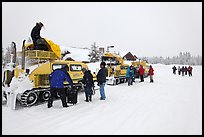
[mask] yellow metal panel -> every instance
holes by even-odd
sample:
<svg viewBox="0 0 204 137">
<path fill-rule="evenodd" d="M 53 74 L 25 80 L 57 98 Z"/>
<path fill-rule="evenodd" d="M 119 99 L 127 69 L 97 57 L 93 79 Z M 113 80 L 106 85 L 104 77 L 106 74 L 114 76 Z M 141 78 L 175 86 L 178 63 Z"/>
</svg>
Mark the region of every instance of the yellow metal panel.
<svg viewBox="0 0 204 137">
<path fill-rule="evenodd" d="M 59 58 L 60 60 L 61 56 L 61 51 L 59 45 L 56 44 L 50 40 L 47 40 L 45 37 L 44 39 L 46 40 L 50 47 L 47 47 L 51 50 L 50 51 L 54 52 L 58 59 Z"/>
</svg>

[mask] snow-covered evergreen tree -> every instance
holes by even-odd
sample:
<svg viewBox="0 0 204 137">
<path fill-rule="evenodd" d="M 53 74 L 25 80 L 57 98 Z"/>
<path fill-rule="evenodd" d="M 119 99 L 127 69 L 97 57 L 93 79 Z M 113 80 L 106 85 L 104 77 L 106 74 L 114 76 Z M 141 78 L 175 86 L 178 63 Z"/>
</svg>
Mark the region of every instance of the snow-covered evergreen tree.
<svg viewBox="0 0 204 137">
<path fill-rule="evenodd" d="M 5 59 L 4 50 L 2 46 L 2 65 L 4 68 L 5 64 Z"/>
<path fill-rule="evenodd" d="M 11 48 L 9 47 L 6 48 L 5 57 L 4 55 L 5 59 L 5 64 L 10 63 L 11 59 Z"/>
<path fill-rule="evenodd" d="M 90 62 L 96 62 L 100 60 L 100 54 L 99 47 L 95 45 L 97 44 L 94 42 L 95 43 L 91 45 L 91 51 L 88 56 L 89 56 Z"/>
</svg>

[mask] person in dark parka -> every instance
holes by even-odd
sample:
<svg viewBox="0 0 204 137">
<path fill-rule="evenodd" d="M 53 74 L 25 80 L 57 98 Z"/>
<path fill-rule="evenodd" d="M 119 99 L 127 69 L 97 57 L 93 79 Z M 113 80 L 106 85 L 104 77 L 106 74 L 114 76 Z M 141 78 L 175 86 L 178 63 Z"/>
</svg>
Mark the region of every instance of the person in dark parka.
<svg viewBox="0 0 204 137">
<path fill-rule="evenodd" d="M 50 98 L 48 100 L 48 108 L 52 107 L 53 101 L 54 94 L 55 96 L 58 91 L 59 94 L 62 102 L 62 106 L 64 107 L 68 107 L 66 100 L 66 95 L 64 85 L 65 78 L 69 83 L 69 84 L 72 88 L 73 90 L 73 83 L 71 78 L 70 77 L 70 76 L 67 71 L 68 71 L 68 66 L 66 65 L 61 69 L 56 69 L 51 73 L 49 77 L 51 90 L 50 89 L 51 94 Z"/>
<path fill-rule="evenodd" d="M 184 76 L 185 69 L 184 66 L 182 66 L 181 71 L 182 72 L 182 76 Z"/>
<path fill-rule="evenodd" d="M 41 29 L 44 25 L 40 22 L 38 23 L 36 23 L 36 24 L 32 30 L 31 33 L 31 37 L 33 41 L 34 45 L 34 49 L 38 50 L 36 49 L 38 49 L 37 40 L 41 39 L 40 33 Z"/>
<path fill-rule="evenodd" d="M 172 68 L 173 70 L 173 74 L 176 74 L 176 71 L 177 69 L 174 65 Z"/>
<path fill-rule="evenodd" d="M 85 101 L 87 102 L 92 101 L 92 89 L 94 86 L 93 76 L 90 71 L 91 70 L 87 70 L 87 68 L 83 68 L 82 70 L 84 74 L 82 81 L 82 82 L 85 86 L 85 94 L 86 100 Z"/>
<path fill-rule="evenodd" d="M 100 67 L 101 68 L 97 74 L 97 79 L 98 85 L 100 88 L 100 96 L 101 94 L 100 100 L 105 100 L 106 99 L 105 90 L 104 89 L 106 81 L 106 77 L 108 76 L 108 72 L 107 68 L 105 68 L 106 63 L 105 62 L 101 62 Z"/>
<path fill-rule="evenodd" d="M 185 73 L 186 76 L 188 71 L 188 70 L 187 66 L 184 67 Z"/>
<path fill-rule="evenodd" d="M 193 69 L 190 65 L 188 68 L 188 72 L 189 76 L 192 76 L 192 69 Z"/>
</svg>

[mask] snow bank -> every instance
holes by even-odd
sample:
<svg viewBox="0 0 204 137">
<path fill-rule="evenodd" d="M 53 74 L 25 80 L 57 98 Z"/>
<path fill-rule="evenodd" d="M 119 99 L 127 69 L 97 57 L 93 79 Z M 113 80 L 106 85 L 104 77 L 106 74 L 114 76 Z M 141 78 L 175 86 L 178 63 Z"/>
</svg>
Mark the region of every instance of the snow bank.
<svg viewBox="0 0 204 137">
<path fill-rule="evenodd" d="M 88 61 L 89 63 L 89 58 L 88 53 L 89 55 L 90 51 L 89 49 L 84 49 L 69 47 L 65 47 L 61 46 L 60 49 L 61 47 L 62 54 L 63 52 L 68 50 L 68 51 L 71 53 L 66 55 L 62 58 L 65 59 L 67 58 L 70 57 L 76 61 Z"/>
</svg>

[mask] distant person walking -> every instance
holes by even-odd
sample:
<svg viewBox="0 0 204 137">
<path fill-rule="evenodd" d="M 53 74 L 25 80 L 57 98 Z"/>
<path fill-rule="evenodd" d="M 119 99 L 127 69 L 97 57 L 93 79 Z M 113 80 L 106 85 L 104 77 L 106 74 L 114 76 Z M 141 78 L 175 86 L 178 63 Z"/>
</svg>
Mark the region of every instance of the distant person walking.
<svg viewBox="0 0 204 137">
<path fill-rule="evenodd" d="M 179 65 L 178 67 L 178 73 L 180 76 L 181 73 L 181 69 Z"/>
<path fill-rule="evenodd" d="M 176 74 L 176 71 L 177 69 L 174 65 L 172 68 L 173 70 L 173 74 Z"/>
<path fill-rule="evenodd" d="M 92 96 L 93 92 L 92 89 L 94 86 L 93 76 L 90 71 L 91 70 L 87 70 L 87 68 L 83 68 L 82 70 L 84 74 L 82 81 L 82 82 L 85 86 L 85 99 L 86 97 L 85 101 L 87 102 L 92 101 Z"/>
<path fill-rule="evenodd" d="M 184 76 L 185 69 L 184 66 L 182 66 L 181 71 L 182 72 L 182 76 Z"/>
<path fill-rule="evenodd" d="M 56 94 L 59 93 L 62 103 L 63 108 L 64 107 L 68 107 L 66 100 L 66 95 L 64 85 L 64 81 L 66 80 L 68 81 L 70 86 L 72 87 L 71 89 L 73 89 L 73 84 L 72 79 L 71 80 L 70 76 L 67 71 L 68 71 L 68 66 L 67 65 L 63 66 L 63 68 L 59 69 L 55 69 L 50 75 L 49 77 L 51 90 L 50 89 L 51 95 L 48 100 L 48 108 L 51 108 L 53 104 L 53 99 Z"/>
<path fill-rule="evenodd" d="M 192 76 L 192 69 L 194 69 L 190 66 L 189 65 L 188 70 L 189 77 Z"/>
<path fill-rule="evenodd" d="M 185 75 L 187 75 L 188 71 L 188 69 L 186 65 L 184 71 L 185 69 Z"/>
<path fill-rule="evenodd" d="M 150 83 L 154 83 L 153 82 L 154 68 L 153 70 L 152 65 L 150 65 L 149 70 L 150 82 Z"/>
<path fill-rule="evenodd" d="M 144 73 L 145 71 L 142 65 L 140 65 L 138 72 L 139 72 L 140 78 L 140 82 L 144 82 Z"/>
<path fill-rule="evenodd" d="M 100 88 L 100 97 L 101 95 L 100 100 L 105 100 L 106 98 L 105 91 L 104 86 L 105 88 L 106 78 L 108 75 L 107 67 L 106 69 L 105 67 L 106 63 L 105 62 L 101 62 L 100 67 L 101 68 L 97 74 L 97 79 L 98 85 Z"/>
</svg>

